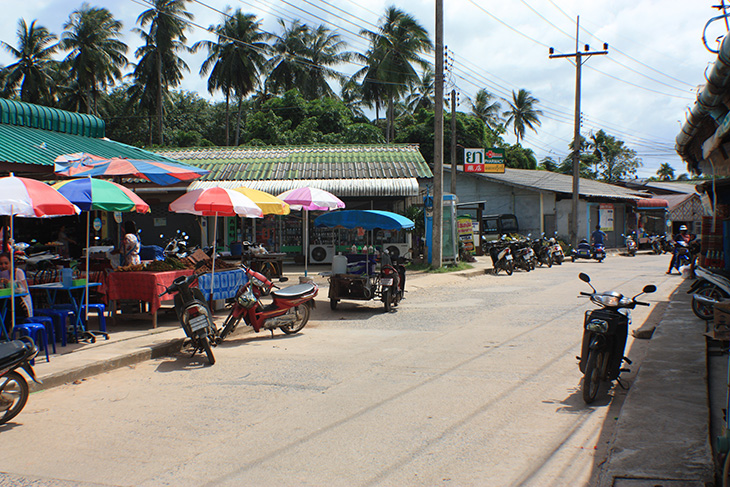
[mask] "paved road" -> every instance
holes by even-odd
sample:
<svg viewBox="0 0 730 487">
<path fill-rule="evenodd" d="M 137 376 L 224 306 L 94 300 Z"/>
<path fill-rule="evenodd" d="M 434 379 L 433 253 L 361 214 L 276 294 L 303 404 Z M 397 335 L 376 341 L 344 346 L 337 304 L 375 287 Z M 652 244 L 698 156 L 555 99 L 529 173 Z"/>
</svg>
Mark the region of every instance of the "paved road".
<svg viewBox="0 0 730 487">
<path fill-rule="evenodd" d="M 579 271 L 590 273 L 596 287 L 636 294 L 646 283 L 657 283 L 659 291 L 647 299 L 652 302 L 664 301 L 679 282 L 679 276 L 665 276 L 666 258 L 642 254 L 634 258 L 615 256 L 601 264 L 587 261 L 507 276 L 460 277 L 449 275 L 425 275 L 409 280 L 407 298 L 393 313 L 384 314 L 380 302 L 344 302 L 333 312 L 322 295 L 312 321 L 299 336 L 239 333 L 216 350 L 217 365 L 208 368 L 203 358 L 190 359 L 186 354 L 159 359 L 32 395 L 16 426 L 3 430 L 0 448 L 0 485 L 211 485 L 331 485 L 335 486 L 408 485 L 516 485 L 545 486 L 590 485 L 603 457 L 625 391 L 619 389 L 611 403 L 606 399 L 589 408 L 582 403 L 576 356 L 579 352 L 583 311 L 591 305 L 575 296 L 587 286 L 576 278 Z M 636 340 L 629 355 L 637 367 L 647 341 Z M 643 323 L 652 310 L 643 307 L 635 312 L 633 330 Z"/>
</svg>

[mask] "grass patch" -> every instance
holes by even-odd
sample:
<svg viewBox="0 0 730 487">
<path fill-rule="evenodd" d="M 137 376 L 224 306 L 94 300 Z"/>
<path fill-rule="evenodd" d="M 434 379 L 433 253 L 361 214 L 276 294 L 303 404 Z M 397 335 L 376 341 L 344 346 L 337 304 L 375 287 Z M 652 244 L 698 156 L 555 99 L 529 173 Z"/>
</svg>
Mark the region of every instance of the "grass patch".
<svg viewBox="0 0 730 487">
<path fill-rule="evenodd" d="M 455 265 L 451 264 L 443 266 L 439 268 L 433 268 L 431 264 L 425 263 L 417 264 L 411 263 L 406 266 L 407 270 L 416 271 L 424 271 L 432 273 L 443 273 L 454 272 L 463 270 L 472 269 L 473 267 L 472 265 L 466 262 L 460 261 Z"/>
</svg>

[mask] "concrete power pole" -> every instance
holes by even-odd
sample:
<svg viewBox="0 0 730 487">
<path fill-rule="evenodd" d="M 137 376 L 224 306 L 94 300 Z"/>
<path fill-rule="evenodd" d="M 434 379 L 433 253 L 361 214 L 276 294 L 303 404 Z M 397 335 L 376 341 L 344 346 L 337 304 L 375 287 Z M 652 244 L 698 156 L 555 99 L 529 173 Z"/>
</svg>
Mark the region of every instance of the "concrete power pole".
<svg viewBox="0 0 730 487">
<path fill-rule="evenodd" d="M 443 27 L 443 0 L 435 0 L 435 72 L 435 109 L 434 132 L 434 174 L 432 244 L 432 258 L 431 265 L 435 268 L 441 268 L 443 260 L 442 238 L 443 224 L 443 82 L 444 62 Z"/>
<path fill-rule="evenodd" d="M 456 91 L 452 89 L 451 94 L 451 159 L 451 179 L 450 190 L 451 194 L 456 194 L 457 159 L 456 158 L 456 139 L 457 141 L 456 132 Z"/>
<path fill-rule="evenodd" d="M 572 205 L 570 223 L 570 234 L 571 244 L 574 248 L 577 246 L 578 228 L 578 213 L 579 191 L 580 167 L 580 113 L 581 91 L 581 67 L 584 61 L 581 59 L 596 55 L 604 55 L 608 54 L 608 43 L 603 43 L 604 51 L 590 51 L 590 47 L 586 43 L 584 52 L 579 51 L 579 16 L 576 22 L 576 52 L 569 54 L 554 54 L 554 48 L 549 48 L 549 58 L 575 58 L 576 75 L 574 127 L 573 167 Z"/>
</svg>

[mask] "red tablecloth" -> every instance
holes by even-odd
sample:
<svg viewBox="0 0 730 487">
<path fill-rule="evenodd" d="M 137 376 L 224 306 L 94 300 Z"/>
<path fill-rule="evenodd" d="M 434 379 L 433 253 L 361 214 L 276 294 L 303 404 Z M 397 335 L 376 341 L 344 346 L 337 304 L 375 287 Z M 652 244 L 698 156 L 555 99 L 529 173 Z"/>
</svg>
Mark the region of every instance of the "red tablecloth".
<svg viewBox="0 0 730 487">
<path fill-rule="evenodd" d="M 157 272 L 142 271 L 136 272 L 113 272 L 109 273 L 99 289 L 99 293 L 105 295 L 107 301 L 118 300 L 138 300 L 150 303 L 150 312 L 154 314 L 161 307 L 161 300 L 172 300 L 174 295 L 166 294 L 162 298 L 158 295 L 178 277 L 191 275 L 194 271 L 190 269 L 177 271 Z"/>
</svg>

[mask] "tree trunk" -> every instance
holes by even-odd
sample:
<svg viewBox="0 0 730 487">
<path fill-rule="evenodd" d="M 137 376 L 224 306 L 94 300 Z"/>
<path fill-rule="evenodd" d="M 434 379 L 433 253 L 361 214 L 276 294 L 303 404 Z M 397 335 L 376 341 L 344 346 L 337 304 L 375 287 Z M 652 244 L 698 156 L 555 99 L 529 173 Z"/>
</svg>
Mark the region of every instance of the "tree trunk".
<svg viewBox="0 0 730 487">
<path fill-rule="evenodd" d="M 148 135 L 149 139 L 148 146 L 152 146 L 153 142 L 153 122 L 152 124 L 153 118 L 152 111 L 148 109 Z"/>
<path fill-rule="evenodd" d="M 159 46 L 157 46 L 157 51 L 156 55 L 157 59 L 157 73 L 158 77 L 157 90 L 157 117 L 158 121 L 157 126 L 158 143 L 161 147 L 164 144 L 163 139 L 163 117 L 162 94 L 162 65 L 161 54 L 159 50 Z"/>
<path fill-rule="evenodd" d="M 241 123 L 242 103 L 243 97 L 239 95 L 238 105 L 238 109 L 236 125 L 235 140 L 234 145 L 237 146 L 239 145 L 239 140 Z"/>
<path fill-rule="evenodd" d="M 392 112 L 392 105 L 393 101 L 392 96 L 389 96 L 386 114 L 386 143 L 391 143 L 391 134 Z"/>
</svg>

